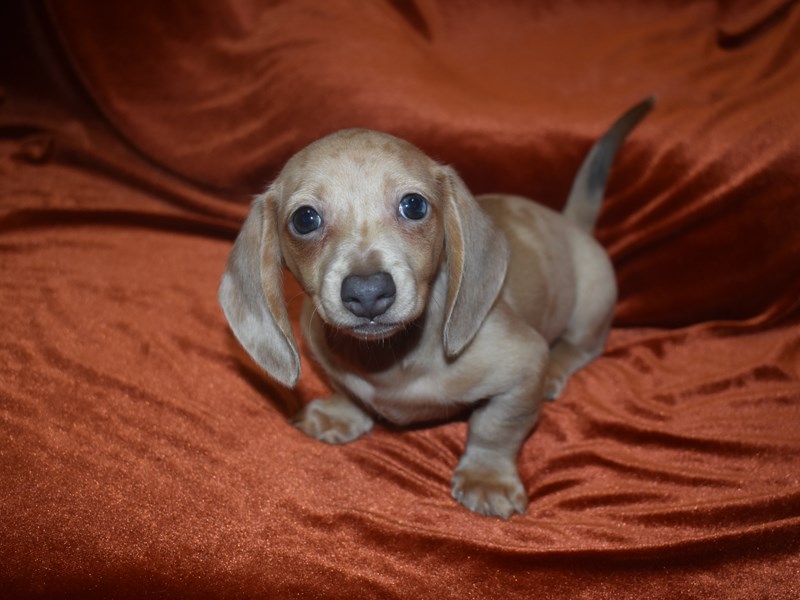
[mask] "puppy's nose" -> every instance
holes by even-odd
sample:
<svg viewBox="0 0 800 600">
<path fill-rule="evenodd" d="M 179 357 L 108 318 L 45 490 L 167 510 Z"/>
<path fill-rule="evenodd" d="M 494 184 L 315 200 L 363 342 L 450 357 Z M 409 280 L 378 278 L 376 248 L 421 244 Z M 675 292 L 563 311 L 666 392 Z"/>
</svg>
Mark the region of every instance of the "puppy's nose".
<svg viewBox="0 0 800 600">
<path fill-rule="evenodd" d="M 350 312 L 359 317 L 366 317 L 371 319 L 386 312 L 395 300 L 396 290 L 394 281 L 390 274 L 385 272 L 381 272 L 366 276 L 349 275 L 343 280 L 341 288 L 341 298 L 344 305 Z"/>
</svg>

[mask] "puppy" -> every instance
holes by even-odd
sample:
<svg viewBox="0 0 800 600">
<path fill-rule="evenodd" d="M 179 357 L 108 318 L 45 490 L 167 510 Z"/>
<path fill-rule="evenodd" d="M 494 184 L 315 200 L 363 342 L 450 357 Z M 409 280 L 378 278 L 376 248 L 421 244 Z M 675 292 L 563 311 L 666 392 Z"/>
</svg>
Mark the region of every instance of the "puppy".
<svg viewBox="0 0 800 600">
<path fill-rule="evenodd" d="M 516 467 L 517 453 L 536 422 L 542 398 L 557 398 L 569 375 L 603 352 L 617 298 L 614 272 L 608 256 L 591 235 L 599 211 L 610 166 L 623 139 L 653 106 L 650 98 L 627 111 L 593 147 L 578 172 L 563 213 L 557 213 L 530 200 L 508 195 L 473 196 L 453 169 L 437 163 L 409 143 L 382 133 L 357 129 L 341 131 L 318 140 L 293 156 L 272 185 L 256 199 L 233 247 L 219 290 L 219 300 L 234 334 L 253 359 L 277 381 L 292 388 L 299 378 L 300 360 L 281 288 L 281 268 L 288 267 L 306 293 L 301 326 L 304 339 L 329 378 L 334 395 L 308 403 L 293 424 L 309 435 L 334 445 L 349 442 L 370 431 L 377 416 L 398 425 L 444 418 L 472 406 L 467 444 L 452 477 L 452 497 L 474 512 L 506 518 L 526 510 L 528 499 Z"/>
</svg>

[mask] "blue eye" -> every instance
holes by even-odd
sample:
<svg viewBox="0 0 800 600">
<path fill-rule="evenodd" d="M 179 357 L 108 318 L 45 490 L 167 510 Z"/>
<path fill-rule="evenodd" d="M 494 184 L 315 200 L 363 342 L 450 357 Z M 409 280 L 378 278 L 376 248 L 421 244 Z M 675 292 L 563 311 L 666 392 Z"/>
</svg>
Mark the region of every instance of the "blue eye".
<svg viewBox="0 0 800 600">
<path fill-rule="evenodd" d="M 428 202 L 424 197 L 416 193 L 405 194 L 401 200 L 399 206 L 400 213 L 405 219 L 414 220 L 419 220 L 424 218 L 428 212 Z"/>
<path fill-rule="evenodd" d="M 309 206 L 303 206 L 294 211 L 291 217 L 291 223 L 295 232 L 300 235 L 306 235 L 320 228 L 322 224 L 322 219 L 318 212 L 313 208 Z"/>
</svg>

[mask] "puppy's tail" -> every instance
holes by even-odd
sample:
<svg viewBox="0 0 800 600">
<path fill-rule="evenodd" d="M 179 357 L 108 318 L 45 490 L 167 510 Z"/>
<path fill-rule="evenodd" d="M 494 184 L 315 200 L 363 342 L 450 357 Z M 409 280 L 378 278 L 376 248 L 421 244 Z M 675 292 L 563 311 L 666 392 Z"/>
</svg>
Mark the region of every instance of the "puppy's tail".
<svg viewBox="0 0 800 600">
<path fill-rule="evenodd" d="M 611 166 L 618 150 L 625 138 L 636 125 L 642 120 L 655 104 L 655 99 L 651 96 L 627 110 L 593 146 L 584 160 L 575 178 L 563 212 L 564 216 L 588 232 L 593 231 L 599 212 Z"/>
</svg>

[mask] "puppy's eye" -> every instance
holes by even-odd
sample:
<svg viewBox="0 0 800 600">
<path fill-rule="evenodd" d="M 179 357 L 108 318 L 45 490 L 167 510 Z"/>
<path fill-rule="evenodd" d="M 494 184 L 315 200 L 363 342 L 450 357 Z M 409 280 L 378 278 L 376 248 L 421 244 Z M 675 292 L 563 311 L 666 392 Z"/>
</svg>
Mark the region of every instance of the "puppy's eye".
<svg viewBox="0 0 800 600">
<path fill-rule="evenodd" d="M 428 212 L 428 202 L 424 197 L 416 193 L 409 193 L 402 197 L 399 206 L 400 213 L 405 219 L 414 220 L 419 220 L 424 218 Z"/>
<path fill-rule="evenodd" d="M 322 224 L 322 219 L 318 212 L 313 208 L 309 206 L 302 206 L 293 212 L 291 219 L 292 226 L 295 232 L 300 235 L 306 235 L 320 228 Z"/>
</svg>

